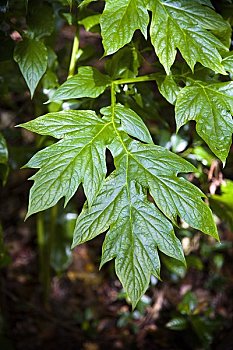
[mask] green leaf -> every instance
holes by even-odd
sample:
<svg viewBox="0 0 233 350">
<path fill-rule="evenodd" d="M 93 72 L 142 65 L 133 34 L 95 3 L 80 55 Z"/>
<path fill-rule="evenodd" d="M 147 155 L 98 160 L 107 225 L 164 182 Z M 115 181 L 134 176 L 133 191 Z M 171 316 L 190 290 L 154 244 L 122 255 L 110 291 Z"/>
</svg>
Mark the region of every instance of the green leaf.
<svg viewBox="0 0 233 350">
<path fill-rule="evenodd" d="M 40 80 L 44 74 L 46 70 L 47 66 L 47 50 L 44 44 L 40 41 L 33 39 L 26 38 L 17 44 L 15 48 L 14 55 L 14 59 L 18 64 L 22 74 L 29 88 L 31 93 L 31 97 L 33 97 L 36 88 Z"/>
<path fill-rule="evenodd" d="M 134 33 L 137 29 L 140 29 L 146 39 L 147 35 L 147 28 L 149 21 L 149 16 L 147 10 L 147 5 L 149 0 L 106 0 L 106 2 L 104 10 L 100 20 L 102 39 L 103 37 L 103 44 L 106 55 L 112 54 L 131 41 Z"/>
<path fill-rule="evenodd" d="M 43 135 L 50 135 L 57 138 L 62 138 L 60 141 L 40 151 L 28 162 L 27 167 L 36 168 L 42 168 L 30 178 L 35 181 L 30 193 L 29 206 L 27 217 L 38 211 L 44 210 L 54 205 L 63 197 L 65 197 L 65 205 L 77 190 L 80 183 L 83 183 L 85 193 L 90 204 L 91 204 L 99 190 L 105 177 L 106 173 L 105 152 L 108 135 L 111 131 L 108 123 L 97 117 L 93 111 L 70 111 L 66 112 L 51 113 L 24 124 L 23 127 L 29 130 L 34 131 Z"/>
<path fill-rule="evenodd" d="M 149 188 L 151 194 L 160 210 L 171 220 L 176 224 L 178 216 L 191 226 L 204 232 L 218 239 L 218 233 L 209 208 L 203 201 L 204 194 L 196 187 L 184 179 L 176 176 L 178 172 L 187 172 L 196 171 L 192 165 L 181 158 L 166 150 L 161 147 L 153 145 L 144 145 L 137 142 L 132 142 L 126 147 L 130 155 L 129 161 L 129 174 L 133 179 L 137 173 L 139 180 L 142 185 Z M 121 155 L 115 160 L 115 166 L 121 163 Z M 113 154 L 116 152 L 113 146 L 110 149 Z M 115 146 L 118 152 L 119 145 Z"/>
<path fill-rule="evenodd" d="M 74 111 L 51 113 L 22 125 L 27 129 L 62 139 L 55 144 L 37 153 L 29 162 L 27 166 L 41 169 L 31 178 L 35 181 L 31 190 L 28 216 L 38 211 L 43 210 L 53 205 L 64 196 L 67 203 L 82 182 L 87 198 L 87 202 L 77 220 L 74 234 L 73 247 L 93 238 L 109 229 L 103 246 L 102 265 L 115 257 L 116 272 L 132 302 L 134 308 L 148 286 L 151 273 L 159 278 L 160 264 L 158 250 L 169 256 L 178 260 L 185 264 L 181 243 L 175 236 L 170 220 L 176 223 L 178 215 L 191 225 L 218 239 L 217 231 L 210 210 L 202 200 L 203 194 L 200 190 L 183 178 L 176 177 L 178 173 L 195 171 L 195 167 L 180 157 L 159 146 L 155 146 L 145 125 L 135 112 L 119 104 L 113 103 L 111 107 L 102 108 L 103 118 L 97 117 L 93 111 Z M 106 178 L 105 152 L 107 147 L 114 157 L 115 171 Z M 139 140 L 132 140 L 129 135 Z"/>
<path fill-rule="evenodd" d="M 190 120 L 195 120 L 197 124 L 196 127 L 198 133 L 208 145 L 213 152 L 218 157 L 224 162 L 228 154 L 230 148 L 233 129 L 233 123 L 232 119 L 233 109 L 233 82 L 210 84 L 198 81 L 193 84 L 182 89 L 177 98 L 175 110 L 176 115 L 177 129 L 188 122 Z"/>
<path fill-rule="evenodd" d="M 147 200 L 146 193 L 143 193 L 142 188 L 134 182 L 127 178 L 128 170 L 127 158 L 123 166 L 121 163 L 121 175 L 112 174 L 107 180 L 98 197 L 90 209 L 85 207 L 78 219 L 74 235 L 73 247 L 92 238 L 105 231 L 110 225 L 110 230 L 107 234 L 103 246 L 103 252 L 101 266 L 108 261 L 116 257 L 115 262 L 116 272 L 134 307 L 147 289 L 150 279 L 151 273 L 159 278 L 160 264 L 157 248 L 173 258 L 178 259 L 184 263 L 184 258 L 181 244 L 175 236 L 172 226 L 163 216 L 155 206 Z"/>
<path fill-rule="evenodd" d="M 168 328 L 176 331 L 185 330 L 188 326 L 188 322 L 186 318 L 182 317 L 176 317 L 172 319 L 166 324 L 167 329 Z"/>
<path fill-rule="evenodd" d="M 226 71 L 232 74 L 233 74 L 233 51 L 230 51 L 227 56 L 223 59 L 222 63 Z"/>
<path fill-rule="evenodd" d="M 99 0 L 83 0 L 79 6 L 82 7 L 87 6 L 92 2 L 97 1 Z"/>
<path fill-rule="evenodd" d="M 54 20 L 54 14 L 53 9 L 49 4 L 45 3 L 40 4 L 38 1 L 30 1 L 28 6 L 27 23 L 29 27 L 29 31 L 34 37 L 39 38 L 51 35 L 54 30 L 55 23 Z"/>
<path fill-rule="evenodd" d="M 198 304 L 198 300 L 195 294 L 190 291 L 188 291 L 184 296 L 182 300 L 178 305 L 178 310 L 182 313 L 180 314 L 187 315 L 192 315 L 195 311 L 196 308 Z"/>
<path fill-rule="evenodd" d="M 175 60 L 177 48 L 192 70 L 194 69 L 196 62 L 200 62 L 204 66 L 209 68 L 218 73 L 226 74 L 221 62 L 222 59 L 220 53 L 228 50 L 217 37 L 213 33 L 220 33 L 228 30 L 229 24 L 210 8 L 190 0 L 158 0 L 150 2 L 150 8 L 152 12 L 152 20 L 150 30 L 151 40 L 157 55 L 167 74 L 169 74 L 171 67 Z"/>
<path fill-rule="evenodd" d="M 74 76 L 70 78 L 58 88 L 54 94 L 51 99 L 52 101 L 59 100 L 63 100 L 79 98 L 88 97 L 95 98 L 102 94 L 105 90 L 111 83 L 110 77 L 101 73 L 96 69 L 92 67 L 86 66 L 88 67 L 80 67 L 78 73 Z"/>
<path fill-rule="evenodd" d="M 86 31 L 88 31 L 95 26 L 99 24 L 100 20 L 100 16 L 102 15 L 99 14 L 95 14 L 97 15 L 94 15 L 86 17 L 78 22 L 79 24 L 83 25 Z"/>
<path fill-rule="evenodd" d="M 214 7 L 211 2 L 211 0 L 193 0 L 196 2 L 200 4 L 208 6 L 212 8 L 214 8 Z"/>
<path fill-rule="evenodd" d="M 123 130 L 124 131 L 130 135 L 144 142 L 149 143 L 153 142 L 153 141 L 149 132 L 149 131 L 144 123 L 140 117 L 132 110 L 120 104 L 117 104 L 114 110 L 115 118 L 119 120 L 121 124 L 118 128 L 119 130 Z M 112 108 L 110 107 L 106 107 L 101 109 L 101 113 L 106 116 L 111 117 L 112 113 Z"/>
<path fill-rule="evenodd" d="M 128 78 L 135 77 L 138 75 L 138 71 L 140 67 L 140 55 L 136 47 L 132 46 L 125 46 L 125 47 L 121 49 L 113 55 L 111 59 L 106 62 L 106 70 L 113 80 L 115 80 L 119 78 Z"/>
<path fill-rule="evenodd" d="M 157 75 L 156 80 L 157 85 L 160 92 L 164 97 L 166 100 L 172 104 L 174 104 L 176 100 L 177 96 L 181 89 L 177 84 L 172 75 L 171 74 L 169 75 Z"/>
<path fill-rule="evenodd" d="M 8 152 L 6 143 L 5 139 L 2 134 L 1 132 L 0 135 L 0 164 L 5 164 L 3 165 L 7 164 L 8 160 Z"/>
</svg>

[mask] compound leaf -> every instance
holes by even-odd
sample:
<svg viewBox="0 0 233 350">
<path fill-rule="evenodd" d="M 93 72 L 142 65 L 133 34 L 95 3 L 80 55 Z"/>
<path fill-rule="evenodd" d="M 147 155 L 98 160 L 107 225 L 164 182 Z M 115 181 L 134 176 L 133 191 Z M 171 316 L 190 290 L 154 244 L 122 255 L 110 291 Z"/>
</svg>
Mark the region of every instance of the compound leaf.
<svg viewBox="0 0 233 350">
<path fill-rule="evenodd" d="M 208 7 L 202 5 L 196 1 L 184 0 L 152 0 L 150 3 L 150 8 L 152 11 L 152 20 L 150 30 L 151 40 L 157 55 L 167 74 L 170 72 L 170 68 L 174 62 L 176 55 L 178 49 L 192 70 L 194 69 L 194 65 L 198 62 L 214 71 L 222 74 L 226 74 L 224 68 L 221 63 L 222 59 L 220 53 L 229 49 L 213 34 L 225 32 L 229 29 L 229 24 L 225 21 L 215 11 Z"/>
<path fill-rule="evenodd" d="M 197 124 L 196 127 L 198 133 L 208 145 L 213 152 L 224 162 L 228 154 L 231 143 L 233 128 L 232 114 L 233 114 L 233 82 L 209 84 L 199 81 L 192 85 L 184 87 L 178 95 L 175 110 L 176 114 L 177 130 L 179 128 L 190 120 L 195 120 Z"/>
<path fill-rule="evenodd" d="M 185 264 L 181 243 L 175 236 L 170 220 L 176 223 L 178 215 L 192 226 L 218 239 L 215 225 L 209 209 L 202 199 L 203 193 L 185 179 L 177 177 L 178 173 L 195 171 L 195 167 L 185 160 L 163 148 L 154 145 L 146 127 L 135 112 L 119 104 L 114 105 L 102 109 L 103 118 L 97 117 L 94 111 L 72 111 L 52 113 L 45 115 L 23 125 L 26 129 L 62 139 L 49 147 L 37 153 L 29 162 L 27 166 L 41 169 L 31 178 L 35 181 L 31 191 L 28 215 L 51 206 L 64 196 L 67 203 L 82 182 L 87 198 L 87 202 L 77 220 L 73 240 L 73 247 L 109 230 L 104 241 L 101 265 L 115 257 L 116 272 L 134 307 L 148 286 L 151 274 L 159 278 L 160 268 L 160 262 L 158 251 L 178 260 Z M 106 178 L 105 152 L 107 147 L 112 153 L 116 170 Z M 141 140 L 133 140 L 129 135 Z M 152 197 L 148 198 L 148 190 Z"/>
<path fill-rule="evenodd" d="M 63 100 L 79 98 L 88 97 L 95 98 L 102 94 L 105 90 L 111 83 L 110 77 L 101 73 L 96 69 L 87 65 L 86 67 L 80 67 L 78 73 L 69 79 L 58 88 L 50 100 Z"/>
<path fill-rule="evenodd" d="M 21 41 L 16 45 L 14 53 L 14 59 L 18 64 L 22 74 L 29 88 L 31 93 L 31 97 L 33 97 L 34 92 L 40 80 L 44 74 L 46 70 L 48 57 L 47 56 L 47 50 L 44 44 L 40 41 L 33 39 L 26 38 L 22 41 Z"/>
<path fill-rule="evenodd" d="M 101 33 L 103 41 L 103 45 L 105 50 L 106 55 L 112 54 L 131 41 L 134 33 L 137 29 L 140 29 L 144 36 L 147 37 L 147 28 L 149 21 L 149 17 L 147 9 L 148 0 L 106 0 L 106 2 L 104 10 L 100 20 L 101 29 Z"/>
</svg>

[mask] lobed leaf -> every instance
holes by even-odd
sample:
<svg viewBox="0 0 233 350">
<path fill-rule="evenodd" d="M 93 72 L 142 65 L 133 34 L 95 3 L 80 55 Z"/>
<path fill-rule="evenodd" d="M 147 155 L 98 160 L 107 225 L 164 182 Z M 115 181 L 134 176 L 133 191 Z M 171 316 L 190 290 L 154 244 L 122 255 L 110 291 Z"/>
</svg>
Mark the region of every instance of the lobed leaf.
<svg viewBox="0 0 233 350">
<path fill-rule="evenodd" d="M 67 118 L 62 119 L 64 112 L 50 113 L 35 120 L 22 125 L 27 129 L 60 138 L 64 136 L 62 140 L 40 151 L 27 163 L 26 167 L 37 168 L 41 168 L 38 172 L 30 178 L 35 181 L 30 192 L 29 207 L 27 217 L 39 211 L 44 210 L 54 205 L 63 197 L 65 197 L 65 205 L 77 190 L 80 183 L 83 183 L 84 190 L 89 203 L 91 204 L 99 190 L 105 177 L 106 173 L 105 151 L 109 133 L 111 133 L 109 123 L 96 116 L 94 112 L 90 111 L 77 112 L 75 111 L 70 111 Z M 77 132 L 70 132 L 73 125 Z M 48 125 L 48 131 L 45 131 L 45 125 Z"/>
<path fill-rule="evenodd" d="M 117 51 L 126 44 L 130 42 L 133 36 L 134 32 L 138 29 L 140 29 L 146 39 L 147 35 L 147 28 L 149 21 L 149 16 L 147 10 L 147 5 L 149 0 L 106 0 L 106 2 L 104 10 L 100 20 L 101 29 L 101 33 L 103 40 L 103 44 L 106 56 Z"/>
<path fill-rule="evenodd" d="M 90 208 L 85 207 L 77 220 L 74 236 L 73 247 L 94 237 L 111 227 L 105 238 L 102 257 L 101 266 L 108 261 L 115 258 L 115 262 L 116 272 L 134 307 L 147 289 L 152 274 L 159 278 L 160 270 L 160 262 L 158 254 L 158 249 L 168 255 L 181 261 L 185 264 L 184 257 L 181 244 L 175 235 L 171 224 L 147 198 L 141 187 L 128 177 L 129 167 L 126 157 L 123 167 L 121 163 L 121 173 L 117 175 L 117 172 L 113 173 L 106 181 L 98 197 Z"/>
<path fill-rule="evenodd" d="M 208 145 L 213 152 L 224 162 L 225 161 L 229 151 L 232 139 L 233 125 L 232 117 L 233 111 L 233 83 L 231 82 L 211 84 L 207 84 L 198 80 L 193 85 L 187 86 L 181 90 L 181 91 L 178 95 L 175 110 L 176 120 L 178 129 L 190 120 L 195 120 L 197 124 L 196 128 L 198 133 Z"/>
<path fill-rule="evenodd" d="M 91 239 L 108 230 L 104 241 L 101 265 L 114 258 L 115 262 L 116 272 L 134 307 L 147 288 L 152 274 L 159 278 L 160 266 L 159 251 L 185 264 L 181 243 L 175 236 L 170 220 L 177 224 L 177 215 L 194 227 L 218 239 L 216 227 L 209 209 L 202 199 L 204 193 L 184 179 L 177 177 L 177 173 L 195 171 L 195 167 L 185 160 L 163 148 L 153 144 L 151 137 L 144 123 L 134 111 L 119 104 L 114 105 L 102 109 L 103 118 L 98 117 L 93 111 L 74 111 L 51 113 L 22 125 L 29 130 L 52 136 L 61 140 L 39 152 L 28 162 L 27 166 L 41 169 L 31 178 L 35 181 L 30 193 L 28 216 L 38 211 L 43 210 L 53 205 L 64 196 L 66 204 L 74 194 L 81 182 L 87 197 L 87 202 L 77 220 L 72 247 Z M 115 171 L 106 178 L 105 152 L 107 147 L 114 157 Z M 153 199 L 149 200 L 147 195 L 148 190 Z M 133 140 L 129 135 L 136 138 L 141 141 Z"/>
<path fill-rule="evenodd" d="M 127 145 L 129 169 L 129 177 L 134 178 L 137 173 L 136 180 L 145 187 L 149 188 L 150 193 L 154 199 L 157 206 L 170 220 L 177 224 L 177 217 L 181 218 L 191 226 L 218 239 L 218 233 L 209 208 L 203 201 L 204 194 L 196 187 L 183 178 L 175 176 L 180 172 L 190 172 L 196 170 L 191 164 L 172 153 L 161 147 L 153 145 L 144 145 L 134 141 Z M 122 161 L 122 155 L 116 158 L 115 165 L 117 169 Z M 114 155 L 114 150 L 112 149 Z"/>
<path fill-rule="evenodd" d="M 218 73 L 226 74 L 224 68 L 221 63 L 222 59 L 220 53 L 228 50 L 217 37 L 213 33 L 220 33 L 228 30 L 229 24 L 219 15 L 209 7 L 203 6 L 196 1 L 184 0 L 152 0 L 150 3 L 150 8 L 152 12 L 152 20 L 150 30 L 151 40 L 157 55 L 167 74 L 169 74 L 171 67 L 175 60 L 176 54 L 178 49 L 183 57 L 193 71 L 195 63 L 199 62 L 204 66 L 209 68 Z"/>
</svg>

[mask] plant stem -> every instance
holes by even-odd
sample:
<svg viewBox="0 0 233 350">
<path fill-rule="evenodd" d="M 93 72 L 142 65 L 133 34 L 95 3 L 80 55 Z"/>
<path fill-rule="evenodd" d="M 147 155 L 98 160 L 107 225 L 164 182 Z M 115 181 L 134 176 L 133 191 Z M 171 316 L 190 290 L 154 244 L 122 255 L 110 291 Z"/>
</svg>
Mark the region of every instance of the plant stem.
<svg viewBox="0 0 233 350">
<path fill-rule="evenodd" d="M 116 102 L 116 98 L 115 85 L 114 86 L 115 82 L 112 82 L 111 87 L 111 106 L 113 110 L 115 107 Z"/>
<path fill-rule="evenodd" d="M 46 241 L 44 225 L 44 214 L 40 212 L 37 215 L 36 226 L 37 224 L 37 240 L 39 255 L 39 278 L 41 283 L 43 287 L 43 297 L 45 303 L 46 301 L 46 293 L 46 265 L 48 265 L 48 263 L 46 260 Z"/>
<path fill-rule="evenodd" d="M 152 74 L 143 76 L 135 77 L 137 78 L 122 79 L 116 80 L 112 83 L 116 85 L 126 84 L 142 82 L 150 81 L 154 81 L 158 75 L 159 74 L 154 73 Z"/>
<path fill-rule="evenodd" d="M 74 37 L 72 51 L 70 62 L 68 75 L 68 79 L 74 75 L 75 73 L 76 63 L 77 59 L 77 55 L 79 48 L 79 28 L 77 27 L 76 33 Z"/>
<path fill-rule="evenodd" d="M 45 303 L 47 304 L 50 292 L 51 274 L 51 267 L 50 265 L 52 249 L 54 240 L 56 225 L 58 210 L 58 205 L 56 204 L 50 211 L 50 223 L 48 233 L 47 235 L 45 231 L 44 213 L 37 213 L 37 236 L 39 252 L 39 276 L 41 283 L 43 287 L 43 298 Z M 68 79 L 74 75 L 76 66 L 77 59 L 77 55 L 79 48 L 79 28 L 80 27 L 76 26 L 76 32 L 74 37 L 71 56 L 69 68 L 68 73 Z M 75 12 L 73 20 L 74 24 L 78 23 L 77 22 L 77 13 Z M 39 147 L 44 140 L 44 139 L 39 141 L 37 146 Z"/>
</svg>

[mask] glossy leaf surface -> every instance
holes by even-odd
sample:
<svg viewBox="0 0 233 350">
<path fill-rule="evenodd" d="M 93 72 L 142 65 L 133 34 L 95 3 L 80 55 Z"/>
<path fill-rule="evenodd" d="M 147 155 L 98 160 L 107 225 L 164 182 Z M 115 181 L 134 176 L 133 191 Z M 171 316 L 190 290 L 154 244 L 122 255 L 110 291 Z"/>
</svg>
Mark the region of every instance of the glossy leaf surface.
<svg viewBox="0 0 233 350">
<path fill-rule="evenodd" d="M 140 29 L 144 36 L 147 37 L 147 28 L 149 21 L 149 15 L 147 9 L 148 0 L 106 0 L 106 2 L 104 10 L 100 20 L 101 28 L 101 32 L 103 40 L 103 44 L 105 51 L 106 55 L 112 54 L 131 41 L 134 33 L 137 29 Z"/>
<path fill-rule="evenodd" d="M 183 57 L 193 71 L 196 62 L 200 62 L 202 65 L 222 74 L 226 74 L 221 63 L 221 52 L 228 49 L 222 43 L 213 33 L 223 32 L 229 29 L 229 25 L 215 11 L 210 8 L 203 6 L 196 1 L 182 0 L 174 1 L 176 0 L 151 0 L 150 5 L 153 15 L 150 30 L 151 41 L 154 46 L 156 53 L 166 72 L 169 74 L 170 68 L 174 62 L 178 48 Z"/>
<path fill-rule="evenodd" d="M 35 181 L 30 194 L 29 215 L 52 206 L 64 196 L 67 203 L 74 194 L 81 182 L 88 200 L 77 220 L 74 236 L 73 247 L 93 238 L 109 229 L 103 247 L 102 264 L 115 258 L 116 271 L 134 307 L 148 286 L 151 273 L 159 278 L 160 266 L 158 250 L 171 257 L 185 263 L 181 244 L 175 236 L 170 220 L 176 223 L 177 215 L 194 227 L 218 239 L 216 227 L 209 209 L 202 199 L 203 193 L 185 179 L 177 177 L 178 173 L 195 171 L 195 167 L 180 157 L 159 146 L 155 146 L 147 129 L 140 117 L 132 110 L 119 104 L 115 104 L 100 111 L 105 116 L 100 118 L 92 111 L 73 111 L 53 113 L 40 117 L 23 125 L 26 129 L 62 139 L 53 145 L 37 153 L 29 162 L 27 166 L 41 169 L 31 178 Z M 106 174 L 105 153 L 106 147 L 110 150 L 114 158 L 115 169 L 113 173 L 105 179 Z M 149 201 L 147 195 L 148 190 L 155 203 Z M 129 135 L 138 139 L 140 141 L 133 140 Z"/>
<path fill-rule="evenodd" d="M 69 79 L 58 88 L 52 97 L 52 100 L 64 100 L 77 98 L 88 97 L 95 98 L 104 92 L 106 88 L 110 85 L 111 81 L 109 77 L 101 73 L 96 69 L 92 67 L 80 67 L 78 73 Z"/>
<path fill-rule="evenodd" d="M 225 161 L 228 154 L 231 143 L 233 128 L 232 113 L 233 115 L 233 83 L 231 82 L 224 83 L 208 84 L 196 81 L 193 85 L 187 86 L 178 94 L 176 105 L 176 120 L 178 129 L 190 120 L 195 120 L 197 124 L 196 127 L 198 133 L 204 140 L 215 154 L 223 161 Z"/>
<path fill-rule="evenodd" d="M 44 74 L 46 70 L 47 66 L 47 50 L 45 46 L 42 42 L 35 39 L 31 39 L 25 38 L 24 40 L 19 42 L 15 47 L 14 58 L 18 64 L 22 74 L 30 90 L 32 98 L 37 85 Z"/>
</svg>

